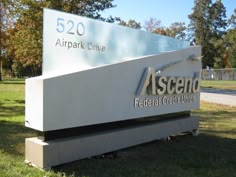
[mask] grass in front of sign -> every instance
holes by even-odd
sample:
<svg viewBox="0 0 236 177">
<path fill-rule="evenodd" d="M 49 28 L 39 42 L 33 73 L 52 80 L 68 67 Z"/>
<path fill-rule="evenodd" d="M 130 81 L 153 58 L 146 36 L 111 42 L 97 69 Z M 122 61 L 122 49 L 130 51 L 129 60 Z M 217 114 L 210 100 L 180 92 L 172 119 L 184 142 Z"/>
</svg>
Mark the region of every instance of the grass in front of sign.
<svg viewBox="0 0 236 177">
<path fill-rule="evenodd" d="M 236 177 L 235 171 L 236 167 L 236 111 L 235 107 L 229 107 L 220 105 L 204 103 L 201 104 L 201 110 L 194 111 L 193 114 L 201 116 L 200 131 L 200 135 L 196 137 L 189 135 L 185 135 L 172 137 L 170 141 L 157 141 L 134 147 L 123 150 L 110 154 L 63 165 L 56 167 L 49 171 L 42 171 L 36 168 L 31 167 L 24 164 L 24 138 L 37 135 L 34 132 L 24 127 L 24 84 L 21 80 L 7 83 L 0 82 L 0 172 L 0 177 L 20 177 L 24 176 L 35 177 L 43 177 L 41 176 L 53 177 L 62 176 L 67 177 L 71 176 L 82 177 L 111 177 L 109 176 L 122 177 L 126 176 L 133 177 L 155 176 L 168 177 L 189 177 L 212 176 L 216 177 L 227 176 Z"/>
<path fill-rule="evenodd" d="M 220 80 L 201 80 L 201 87 L 204 88 L 212 88 L 217 89 L 232 90 L 236 90 L 236 81 L 232 81 Z"/>
</svg>

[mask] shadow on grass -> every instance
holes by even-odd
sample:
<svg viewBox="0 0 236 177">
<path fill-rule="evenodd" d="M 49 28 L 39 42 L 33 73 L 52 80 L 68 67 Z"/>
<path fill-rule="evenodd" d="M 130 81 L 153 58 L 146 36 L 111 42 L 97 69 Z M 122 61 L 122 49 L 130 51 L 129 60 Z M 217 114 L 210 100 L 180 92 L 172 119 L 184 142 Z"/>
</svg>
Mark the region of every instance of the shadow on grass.
<svg viewBox="0 0 236 177">
<path fill-rule="evenodd" d="M 14 155 L 24 155 L 24 146 L 25 138 L 29 137 L 36 136 L 36 133 L 32 130 L 24 126 L 23 123 L 19 123 L 6 121 L 0 121 L 0 150 L 2 150 L 7 153 Z"/>
<path fill-rule="evenodd" d="M 229 133 L 229 131 L 223 130 L 203 130 L 202 132 L 206 133 L 217 134 L 225 134 Z M 236 136 L 236 129 L 232 130 L 230 132 L 231 135 Z"/>
<path fill-rule="evenodd" d="M 6 82 L 0 82 L 0 84 L 7 84 L 20 85 L 24 85 L 26 83 L 23 81 L 19 82 L 19 81 L 12 82 L 14 81 L 9 82 L 5 81 Z"/>
<path fill-rule="evenodd" d="M 25 109 L 24 102 L 26 101 L 22 100 L 8 100 L 4 99 L 6 100 L 1 100 L 0 103 L 0 117 L 4 117 L 7 118 L 11 117 L 20 116 L 24 115 Z"/>
<path fill-rule="evenodd" d="M 25 80 L 23 79 L 9 79 L 11 80 L 6 80 L 0 81 L 0 84 L 12 84 L 21 85 L 25 84 Z"/>
<path fill-rule="evenodd" d="M 211 110 L 212 111 L 206 110 L 200 110 L 202 111 L 193 114 L 193 115 L 197 115 L 201 117 L 200 118 L 201 122 L 205 122 L 218 121 L 228 121 L 228 119 L 232 118 L 236 118 L 236 111 L 232 111 L 228 112 L 230 111 L 218 110 L 213 111 Z"/>
<path fill-rule="evenodd" d="M 9 117 L 20 116 L 24 114 L 24 106 L 19 106 L 9 107 L 1 106 L 0 104 L 0 110 L 1 110 L 0 116 L 3 117 Z M 2 112 L 2 110 L 3 110 L 5 111 Z"/>
<path fill-rule="evenodd" d="M 57 172 L 63 172 L 69 176 L 79 176 L 98 177 L 102 176 L 104 177 L 117 176 L 115 177 L 124 176 L 174 176 L 172 177 L 181 176 L 200 176 L 236 176 L 235 170 L 236 168 L 236 140 L 217 137 L 204 134 L 201 134 L 197 137 L 193 137 L 188 135 L 173 137 L 171 142 L 161 141 L 157 141 L 119 151 L 114 155 L 110 155 L 103 157 L 99 157 L 77 161 L 77 162 L 67 164 L 56 167 L 53 170 Z"/>
</svg>

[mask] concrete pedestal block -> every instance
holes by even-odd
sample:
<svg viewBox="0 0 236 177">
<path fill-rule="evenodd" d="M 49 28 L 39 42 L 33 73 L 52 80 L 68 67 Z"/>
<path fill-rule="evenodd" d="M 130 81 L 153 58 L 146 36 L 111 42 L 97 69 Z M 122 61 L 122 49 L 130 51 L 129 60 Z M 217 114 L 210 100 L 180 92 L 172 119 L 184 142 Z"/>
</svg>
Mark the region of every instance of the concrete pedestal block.
<svg viewBox="0 0 236 177">
<path fill-rule="evenodd" d="M 199 121 L 197 117 L 192 117 L 188 117 L 180 118 L 173 120 L 168 120 L 146 125 L 110 131 L 106 131 L 91 135 L 74 137 L 47 141 L 45 142 L 36 137 L 32 138 L 27 138 L 25 141 L 26 148 L 25 151 L 26 162 L 43 169 L 47 169 L 52 167 L 58 165 L 102 154 L 114 151 L 136 145 L 160 139 L 183 132 L 193 132 L 198 130 L 199 125 Z"/>
</svg>

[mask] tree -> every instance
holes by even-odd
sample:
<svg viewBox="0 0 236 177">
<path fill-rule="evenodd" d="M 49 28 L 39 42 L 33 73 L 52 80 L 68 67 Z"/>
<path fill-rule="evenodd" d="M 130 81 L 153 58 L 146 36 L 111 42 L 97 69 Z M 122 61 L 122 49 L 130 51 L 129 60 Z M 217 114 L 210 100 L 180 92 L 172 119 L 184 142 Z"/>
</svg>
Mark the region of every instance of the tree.
<svg viewBox="0 0 236 177">
<path fill-rule="evenodd" d="M 228 21 L 228 23 L 232 28 L 236 28 L 236 9 L 234 9 L 234 14 L 232 14 Z"/>
<path fill-rule="evenodd" d="M 141 29 L 141 23 L 139 22 L 134 21 L 136 20 L 131 19 L 127 22 L 126 22 L 122 20 L 118 23 L 120 25 L 132 28 L 137 29 Z"/>
<path fill-rule="evenodd" d="M 96 19 L 111 22 L 117 20 L 111 17 L 107 19 L 103 18 L 100 14 L 101 11 L 111 7 L 115 7 L 112 3 L 113 0 L 39 0 L 17 0 L 12 2 L 14 6 L 11 10 L 11 14 L 13 19 L 15 19 L 14 30 L 10 30 L 9 40 L 10 41 L 8 48 L 9 55 L 14 56 L 12 57 L 16 60 L 15 64 L 20 67 L 14 67 L 15 69 L 24 67 L 22 68 L 26 70 L 20 70 L 23 71 L 27 70 L 27 74 L 30 70 L 31 76 L 39 75 L 41 74 L 42 60 L 42 29 L 43 11 L 42 11 L 44 7 L 51 8 L 84 16 Z"/>
<path fill-rule="evenodd" d="M 108 22 L 113 22 L 117 20 L 117 18 L 113 18 L 111 15 L 109 18 L 105 18 L 101 16 L 100 12 L 106 9 L 112 8 L 117 6 L 112 4 L 113 0 L 47 0 L 50 2 L 49 7 L 55 9 L 64 11 L 70 13 L 76 14 L 82 16 L 83 16 Z"/>
<path fill-rule="evenodd" d="M 6 7 L 7 1 L 3 0 L 4 1 L 0 1 L 0 81 L 2 80 L 3 70 L 3 64 L 5 59 L 6 47 L 6 30 L 7 20 L 6 15 L 7 17 L 7 12 Z"/>
<path fill-rule="evenodd" d="M 184 22 L 174 22 L 174 24 L 173 22 L 169 28 L 170 34 L 169 36 L 179 39 L 186 39 L 186 35 L 185 30 L 188 28 L 186 27 Z"/>
<path fill-rule="evenodd" d="M 148 31 L 158 34 L 168 36 L 179 39 L 185 39 L 186 37 L 186 32 L 185 34 L 186 27 L 184 22 L 176 22 L 172 23 L 170 27 L 168 27 L 162 26 L 161 21 L 162 20 L 158 20 L 155 18 L 150 18 L 149 20 L 145 22 L 145 24 L 144 28 Z"/>
<path fill-rule="evenodd" d="M 162 35 L 169 36 L 170 34 L 169 28 L 161 27 L 157 28 L 153 31 L 153 33 Z"/>
<path fill-rule="evenodd" d="M 2 79 L 2 61 L 3 55 L 2 57 L 3 43 L 2 45 L 3 41 L 3 29 L 2 31 L 3 25 L 3 4 L 4 3 L 0 2 L 0 82 Z"/>
<path fill-rule="evenodd" d="M 231 65 L 231 67 L 236 68 L 236 9 L 234 9 L 234 14 L 232 14 L 228 21 L 229 26 L 230 24 L 231 29 L 228 30 L 226 35 L 224 36 L 225 46 L 227 47 L 227 51 L 228 59 Z"/>
<path fill-rule="evenodd" d="M 214 3 L 213 3 L 210 9 L 210 14 L 209 18 L 211 23 L 211 28 L 212 34 L 211 34 L 213 38 L 222 39 L 223 35 L 225 34 L 225 30 L 227 26 L 226 9 L 221 1 L 222 0 L 218 0 Z"/>
<path fill-rule="evenodd" d="M 19 15 L 17 20 L 14 25 L 14 30 L 9 30 L 9 46 L 8 51 L 14 53 L 9 53 L 9 55 L 13 56 L 16 61 L 13 63 L 18 63 L 18 65 L 21 65 L 21 68 L 30 68 L 31 72 L 31 76 L 41 75 L 41 70 L 42 64 L 41 66 L 42 50 L 42 21 L 43 13 L 42 8 L 49 4 L 45 1 L 35 1 L 21 0 L 21 6 L 16 7 L 15 12 Z M 18 67 L 13 67 L 16 68 Z"/>
<path fill-rule="evenodd" d="M 227 52 L 229 56 L 228 56 L 230 64 L 231 64 L 231 67 L 236 68 L 236 29 L 232 29 L 228 30 L 226 35 L 224 37 L 225 46 L 227 47 Z"/>
<path fill-rule="evenodd" d="M 145 21 L 145 24 L 144 29 L 148 31 L 153 32 L 157 29 L 162 28 L 161 24 L 161 20 L 157 20 L 156 18 L 151 18 L 147 21 Z"/>
<path fill-rule="evenodd" d="M 202 60 L 203 68 L 207 67 L 205 66 L 213 67 L 215 62 L 216 58 L 221 58 L 222 61 L 223 59 L 223 53 L 215 52 L 217 51 L 221 51 L 220 47 L 221 48 L 225 46 L 219 45 L 219 41 L 215 42 L 218 40 L 222 40 L 225 29 L 227 25 L 226 20 L 226 11 L 224 6 L 220 0 L 218 0 L 214 3 L 213 4 L 211 0 L 195 0 L 194 2 L 193 13 L 189 15 L 190 21 L 190 23 L 189 28 L 192 33 L 192 41 L 195 41 L 197 45 L 201 45 L 202 47 L 202 52 L 203 58 Z"/>
<path fill-rule="evenodd" d="M 162 26 L 158 28 L 153 31 L 154 33 L 168 36 L 179 39 L 185 39 L 186 37 L 186 32 L 185 34 L 186 27 L 184 22 L 176 22 L 172 23 L 170 27 L 162 27 Z"/>
</svg>

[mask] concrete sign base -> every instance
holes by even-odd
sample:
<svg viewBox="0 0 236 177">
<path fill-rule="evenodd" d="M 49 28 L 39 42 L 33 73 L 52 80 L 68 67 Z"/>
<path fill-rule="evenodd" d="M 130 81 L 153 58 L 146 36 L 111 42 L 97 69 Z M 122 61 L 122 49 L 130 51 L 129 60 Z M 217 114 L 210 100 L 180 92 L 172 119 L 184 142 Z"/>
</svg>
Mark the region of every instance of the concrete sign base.
<svg viewBox="0 0 236 177">
<path fill-rule="evenodd" d="M 192 132 L 194 136 L 196 131 L 198 132 L 199 121 L 197 117 L 188 116 L 190 117 L 185 117 L 163 121 L 158 122 L 146 125 L 127 128 L 117 129 L 119 130 L 106 131 L 91 135 L 74 137 L 70 138 L 59 139 L 47 141 L 43 141 L 36 137 L 32 138 L 27 138 L 25 144 L 26 144 L 25 151 L 26 162 L 34 166 L 44 169 L 50 169 L 51 167 L 70 162 L 110 152 L 136 145 L 168 137 L 169 136 L 178 134 L 182 132 Z"/>
</svg>

